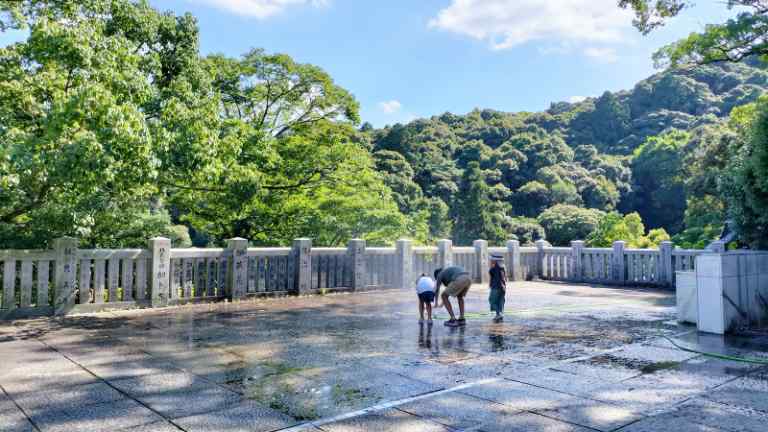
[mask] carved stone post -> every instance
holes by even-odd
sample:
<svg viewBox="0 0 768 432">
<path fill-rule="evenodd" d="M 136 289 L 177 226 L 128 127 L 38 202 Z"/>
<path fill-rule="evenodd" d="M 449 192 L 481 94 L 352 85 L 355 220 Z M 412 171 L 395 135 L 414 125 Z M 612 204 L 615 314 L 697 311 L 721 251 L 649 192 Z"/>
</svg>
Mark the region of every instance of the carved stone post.
<svg viewBox="0 0 768 432">
<path fill-rule="evenodd" d="M 160 237 L 149 239 L 148 247 L 152 256 L 151 269 L 152 269 L 150 286 L 151 292 L 150 302 L 152 307 L 160 307 L 167 306 L 170 295 L 170 286 L 171 268 L 170 264 L 171 254 L 171 239 Z"/>
<path fill-rule="evenodd" d="M 396 242 L 396 252 L 399 277 L 397 278 L 399 288 L 409 288 L 413 284 L 412 277 L 413 257 L 412 244 L 412 240 L 401 239 Z"/>
<path fill-rule="evenodd" d="M 488 270 L 489 270 L 489 264 L 488 245 L 486 240 L 475 240 L 473 244 L 475 251 L 475 264 L 477 277 L 475 278 L 475 282 L 486 284 L 488 283 L 490 278 Z"/>
<path fill-rule="evenodd" d="M 439 268 L 445 268 L 452 265 L 453 263 L 452 241 L 448 239 L 438 240 L 438 262 Z"/>
<path fill-rule="evenodd" d="M 573 266 L 572 269 L 572 278 L 574 282 L 582 282 L 584 273 L 583 268 L 583 260 L 582 255 L 584 247 L 584 241 L 577 240 L 571 242 L 571 251 L 572 255 L 571 260 Z"/>
<path fill-rule="evenodd" d="M 611 263 L 611 270 L 612 272 L 611 277 L 612 281 L 618 284 L 624 284 L 626 280 L 625 273 L 625 264 L 624 257 L 625 241 L 615 241 L 613 244 L 612 258 Z"/>
<path fill-rule="evenodd" d="M 546 246 L 547 248 L 548 243 L 544 240 L 539 240 L 534 243 L 537 249 L 536 273 L 535 273 L 538 279 L 544 279 L 545 250 Z"/>
<path fill-rule="evenodd" d="M 241 238 L 227 239 L 227 248 L 231 253 L 231 264 L 228 268 L 229 274 L 227 285 L 227 297 L 231 300 L 235 300 L 243 298 L 247 294 L 248 274 L 248 259 L 247 254 L 248 240 Z"/>
<path fill-rule="evenodd" d="M 348 244 L 348 253 L 347 251 L 351 274 L 351 288 L 357 290 L 365 288 L 366 282 L 366 275 L 365 256 L 366 244 L 365 240 L 359 239 L 351 239 Z"/>
<path fill-rule="evenodd" d="M 65 237 L 54 240 L 54 248 L 56 253 L 55 266 L 55 292 L 54 311 L 55 315 L 65 315 L 71 310 L 75 303 L 75 279 L 76 271 L 78 239 L 70 237 Z"/>
<path fill-rule="evenodd" d="M 661 273 L 662 279 L 666 286 L 673 286 L 675 277 L 674 272 L 672 260 L 673 243 L 670 241 L 665 241 L 661 243 L 659 248 L 661 257 L 660 256 L 661 268 L 662 266 Z"/>
<path fill-rule="evenodd" d="M 508 278 L 513 281 L 518 281 L 522 280 L 521 267 L 521 258 L 519 241 L 515 240 L 509 240 L 507 243 L 507 253 L 505 258 L 508 275 Z"/>
<path fill-rule="evenodd" d="M 296 272 L 296 290 L 298 294 L 304 294 L 309 292 L 312 288 L 312 273 L 311 258 L 312 240 L 307 238 L 301 238 L 293 240 L 293 254 L 295 262 Z"/>
</svg>

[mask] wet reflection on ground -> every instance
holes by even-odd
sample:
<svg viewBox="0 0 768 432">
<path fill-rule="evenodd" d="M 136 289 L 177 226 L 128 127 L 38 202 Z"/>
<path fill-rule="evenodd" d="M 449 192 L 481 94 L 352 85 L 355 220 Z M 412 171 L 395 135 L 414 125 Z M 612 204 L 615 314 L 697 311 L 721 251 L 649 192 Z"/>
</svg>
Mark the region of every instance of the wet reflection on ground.
<svg viewBox="0 0 768 432">
<path fill-rule="evenodd" d="M 675 324 L 671 292 L 528 283 L 516 285 L 508 293 L 505 323 L 493 323 L 487 311 L 487 290 L 474 286 L 467 301 L 467 327 L 454 328 L 443 327 L 444 310 L 437 310 L 434 325 L 418 323 L 416 295 L 409 291 L 386 291 L 299 298 L 290 298 L 145 311 L 130 311 L 86 317 L 24 322 L 0 327 L 0 347 L 16 365 L 0 373 L 0 384 L 14 401 L 34 392 L 50 393 L 54 387 L 104 382 L 122 392 L 118 397 L 137 400 L 165 419 L 185 418 L 191 431 L 201 415 L 209 422 L 230 421 L 223 415 L 212 420 L 213 414 L 243 406 L 264 409 L 277 428 L 347 413 L 390 401 L 405 399 L 491 378 L 514 384 L 514 388 L 477 386 L 461 394 L 487 403 L 510 404 L 516 416 L 521 410 L 548 411 L 546 423 L 556 418 L 600 429 L 599 420 L 572 421 L 567 417 L 574 408 L 572 399 L 603 403 L 626 410 L 628 423 L 758 371 L 759 366 L 719 364 L 676 349 L 659 337 L 691 332 L 691 328 Z M 677 337 L 680 342 L 732 355 L 766 356 L 767 341 L 758 337 L 723 340 L 693 333 Z M 198 388 L 216 393 L 182 410 L 173 407 Z M 72 374 L 50 374 L 41 369 L 61 367 L 66 371 L 74 363 Z M 531 396 L 529 387 L 549 391 Z M 218 397 L 230 402 L 215 405 L 210 402 Z M 538 401 L 527 409 L 521 400 Z M 650 389 L 636 395 L 629 389 Z M 526 395 L 516 404 L 514 394 Z M 666 385 L 676 391 L 659 392 Z"/>
</svg>

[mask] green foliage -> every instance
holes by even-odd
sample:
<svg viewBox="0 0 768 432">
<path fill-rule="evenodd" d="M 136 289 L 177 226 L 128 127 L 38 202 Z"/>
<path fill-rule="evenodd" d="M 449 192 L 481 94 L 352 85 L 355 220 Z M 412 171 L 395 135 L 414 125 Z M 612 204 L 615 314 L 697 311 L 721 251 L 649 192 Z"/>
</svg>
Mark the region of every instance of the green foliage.
<svg viewBox="0 0 768 432">
<path fill-rule="evenodd" d="M 111 224 L 104 222 L 115 216 L 115 209 L 126 208 L 125 216 L 149 212 L 149 199 L 154 195 L 160 170 L 154 149 L 169 145 L 167 129 L 151 119 L 166 116 L 173 107 L 186 110 L 188 101 L 169 102 L 173 99 L 164 91 L 173 86 L 191 87 L 194 80 L 184 75 L 181 65 L 195 61 L 197 38 L 195 23 L 187 17 L 178 19 L 157 13 L 143 2 L 93 1 L 86 2 L 26 1 L 14 4 L 7 2 L 0 3 L 1 10 L 11 10 L 12 27 L 28 27 L 30 34 L 26 41 L 0 48 L 0 159 L 0 226 L 6 247 L 45 245 L 52 235 L 76 235 L 80 230 L 98 226 L 110 229 Z M 121 244 L 121 227 L 115 226 L 114 241 Z"/>
<path fill-rule="evenodd" d="M 644 226 L 641 218 L 638 213 L 633 213 L 623 216 L 615 212 L 603 214 L 596 228 L 587 238 L 587 244 L 591 247 L 610 247 L 616 241 L 626 241 L 626 247 L 633 248 L 658 248 L 661 242 L 670 240 L 669 236 L 664 229 L 658 229 L 652 230 L 646 235 Z"/>
<path fill-rule="evenodd" d="M 634 207 L 641 216 L 643 220 L 653 228 L 663 228 L 671 232 L 676 233 L 682 229 L 682 223 L 685 210 L 685 194 L 682 158 L 682 149 L 687 145 L 690 138 L 690 133 L 679 131 L 672 131 L 656 137 L 651 137 L 641 147 L 636 150 L 632 165 L 635 183 L 634 200 Z"/>
<path fill-rule="evenodd" d="M 532 218 L 517 217 L 511 219 L 508 223 L 506 231 L 511 239 L 515 239 L 519 241 L 521 245 L 530 246 L 538 240 L 546 239 L 546 233 L 543 227 L 539 224 L 537 220 Z"/>
<path fill-rule="evenodd" d="M 503 221 L 499 216 L 498 208 L 487 199 L 490 190 L 483 177 L 478 162 L 470 162 L 462 178 L 460 187 L 453 207 L 455 224 L 453 233 L 454 241 L 457 245 L 471 245 L 474 240 L 485 239 L 493 243 L 498 244 L 504 240 L 505 235 L 502 227 Z"/>
<path fill-rule="evenodd" d="M 755 116 L 743 137 L 743 145 L 731 159 L 723 180 L 722 189 L 727 204 L 728 214 L 733 221 L 741 241 L 754 248 L 759 249 L 768 248 L 768 98 L 762 97 L 754 110 Z"/>
<path fill-rule="evenodd" d="M 85 243 L 101 246 L 136 246 L 145 243 L 147 236 L 161 234 L 173 237 L 178 245 L 189 244 L 189 234 L 178 223 L 190 225 L 197 238 L 215 243 L 232 236 L 248 237 L 258 243 L 283 244 L 298 236 L 314 235 L 318 244 L 342 244 L 350 237 L 363 237 L 375 244 L 391 241 L 402 234 L 426 240 L 429 214 L 418 205 L 421 194 L 411 181 L 377 174 L 364 138 L 352 127 L 359 122 L 358 103 L 317 66 L 298 63 L 286 55 L 253 50 L 239 60 L 216 55 L 203 59 L 199 55 L 197 23 L 191 15 L 160 14 L 144 1 L 116 0 L 27 0 L 19 2 L 0 1 L 1 28 L 29 28 L 29 39 L 0 49 L 0 240 L 4 247 L 38 247 L 57 235 L 78 235 Z M 379 162 L 392 165 L 391 171 L 406 167 L 401 159 L 384 157 Z M 166 202 L 173 218 L 153 203 Z M 387 184 L 397 189 L 394 196 Z"/>
<path fill-rule="evenodd" d="M 539 224 L 545 229 L 547 239 L 553 244 L 560 246 L 569 245 L 571 241 L 575 240 L 584 239 L 596 229 L 604 213 L 600 210 L 580 208 L 576 206 L 559 204 L 552 207 L 543 212 L 537 219 Z"/>
<path fill-rule="evenodd" d="M 689 200 L 685 215 L 685 230 L 673 237 L 674 242 L 676 246 L 688 249 L 704 249 L 713 241 L 718 239 L 723 230 L 725 218 L 725 213 L 724 204 L 718 199 L 712 196 L 707 196 L 702 199 L 696 200 Z"/>
<path fill-rule="evenodd" d="M 729 9 L 737 8 L 739 12 L 736 17 L 719 24 L 707 24 L 702 32 L 694 33 L 659 50 L 654 56 L 657 64 L 674 66 L 723 62 L 739 62 L 751 56 L 765 57 L 768 53 L 768 44 L 765 39 L 768 34 L 768 11 L 763 0 L 729 0 L 723 4 Z M 693 0 L 619 0 L 619 6 L 633 9 L 636 14 L 635 26 L 645 34 L 664 24 L 666 20 L 677 15 L 687 7 L 693 4 Z"/>
</svg>

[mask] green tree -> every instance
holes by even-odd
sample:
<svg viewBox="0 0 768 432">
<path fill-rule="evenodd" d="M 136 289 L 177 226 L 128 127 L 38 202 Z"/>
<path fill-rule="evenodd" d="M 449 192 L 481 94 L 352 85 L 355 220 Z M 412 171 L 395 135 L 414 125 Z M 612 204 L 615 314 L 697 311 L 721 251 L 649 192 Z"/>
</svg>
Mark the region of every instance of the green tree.
<svg viewBox="0 0 768 432">
<path fill-rule="evenodd" d="M 536 219 L 530 218 L 519 217 L 510 219 L 506 229 L 510 236 L 510 238 L 518 240 L 521 245 L 529 246 L 533 245 L 536 241 L 541 240 L 546 238 L 546 234 L 544 228 L 540 225 Z"/>
<path fill-rule="evenodd" d="M 497 243 L 504 240 L 505 235 L 502 226 L 504 214 L 500 215 L 496 206 L 488 200 L 490 189 L 484 179 L 478 162 L 470 162 L 462 177 L 460 187 L 453 210 L 454 228 L 453 237 L 457 245 L 470 245 L 474 240 L 483 239 Z"/>
<path fill-rule="evenodd" d="M 669 235 L 662 229 L 652 230 L 646 234 L 644 225 L 640 216 L 637 212 L 623 216 L 615 212 L 605 214 L 601 217 L 598 225 L 594 231 L 587 237 L 587 244 L 592 247 L 610 247 L 616 241 L 622 241 L 626 242 L 626 246 L 632 248 L 658 248 L 661 242 L 670 240 Z"/>
<path fill-rule="evenodd" d="M 633 176 L 635 184 L 634 189 L 634 206 L 647 224 L 653 228 L 663 228 L 669 232 L 676 233 L 682 229 L 682 223 L 685 210 L 686 200 L 682 160 L 682 150 L 686 145 L 690 137 L 688 133 L 680 131 L 672 131 L 656 137 L 651 137 L 641 147 L 636 150 L 632 165 Z"/>
<path fill-rule="evenodd" d="M 545 230 L 547 239 L 555 245 L 562 246 L 569 245 L 571 241 L 586 239 L 597 227 L 603 212 L 595 209 L 586 209 L 570 205 L 555 205 L 545 211 L 537 218 L 538 222 Z"/>
<path fill-rule="evenodd" d="M 450 215 L 450 210 L 447 204 L 438 198 L 432 198 L 425 201 L 428 213 L 429 235 L 429 239 L 433 241 L 443 239 L 450 238 L 453 227 L 453 224 Z"/>
<path fill-rule="evenodd" d="M 768 43 L 765 38 L 768 34 L 768 10 L 763 0 L 727 0 L 726 7 L 730 9 L 738 8 L 740 11 L 736 17 L 728 20 L 724 23 L 706 25 L 704 31 L 699 33 L 691 33 L 688 37 L 664 47 L 655 54 L 655 58 L 659 64 L 669 64 L 675 66 L 686 64 L 698 64 L 718 62 L 739 62 L 751 56 L 765 56 L 768 52 Z M 633 9 L 636 15 L 635 26 L 646 35 L 663 24 L 670 18 L 676 16 L 693 4 L 693 0 L 619 0 L 619 6 Z"/>
<path fill-rule="evenodd" d="M 212 98 L 195 97 L 187 90 L 206 85 L 194 71 L 197 58 L 197 28 L 193 17 L 158 13 L 144 2 L 93 0 L 83 2 L 29 0 L 0 2 L 0 28 L 27 28 L 29 33 L 27 40 L 0 48 L 0 196 L 0 230 L 4 247 L 40 247 L 56 236 L 98 231 L 98 244 L 110 243 L 123 244 L 123 225 L 106 223 L 115 218 L 116 209 L 126 209 L 123 218 L 150 212 L 150 202 L 158 195 L 157 182 L 166 168 L 158 156 L 160 148 L 185 147 L 173 138 L 204 128 L 187 121 Z M 146 224 L 145 234 L 157 232 L 155 222 Z M 160 121 L 172 117 L 176 122 Z"/>
<path fill-rule="evenodd" d="M 763 249 L 768 248 L 768 98 L 762 97 L 757 104 L 753 113 L 755 117 L 750 120 L 747 114 L 743 120 L 749 121 L 749 127 L 744 131 L 743 144 L 732 157 L 725 172 L 721 186 L 727 206 L 727 212 L 740 236 L 742 242 L 756 249 Z"/>
</svg>

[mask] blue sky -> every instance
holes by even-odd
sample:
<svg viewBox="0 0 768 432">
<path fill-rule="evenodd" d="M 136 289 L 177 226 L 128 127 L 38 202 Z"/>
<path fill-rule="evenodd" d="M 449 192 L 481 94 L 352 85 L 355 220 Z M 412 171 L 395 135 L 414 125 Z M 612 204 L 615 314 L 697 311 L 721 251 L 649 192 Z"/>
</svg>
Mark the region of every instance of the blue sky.
<svg viewBox="0 0 768 432">
<path fill-rule="evenodd" d="M 363 120 L 381 126 L 445 112 L 465 113 L 477 107 L 509 111 L 539 111 L 547 108 L 551 102 L 601 94 L 605 90 L 627 89 L 654 72 L 650 54 L 658 47 L 704 27 L 705 23 L 722 21 L 728 14 L 720 0 L 706 0 L 649 37 L 644 37 L 631 28 L 631 17 L 616 7 L 615 0 L 193 0 L 149 0 L 158 9 L 192 13 L 200 20 L 202 53 L 220 52 L 236 57 L 254 47 L 289 54 L 299 62 L 316 64 L 329 72 L 336 82 L 353 93 L 361 104 Z M 16 34 L 0 35 L 0 44 L 19 38 Z"/>
</svg>

